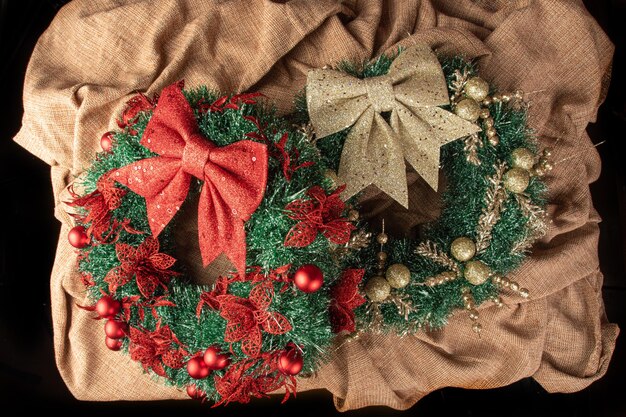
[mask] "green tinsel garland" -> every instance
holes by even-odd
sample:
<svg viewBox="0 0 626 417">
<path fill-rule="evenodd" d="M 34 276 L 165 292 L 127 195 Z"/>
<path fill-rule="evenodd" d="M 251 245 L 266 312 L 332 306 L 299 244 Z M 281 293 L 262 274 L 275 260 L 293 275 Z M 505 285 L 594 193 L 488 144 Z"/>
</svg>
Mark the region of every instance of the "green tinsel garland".
<svg viewBox="0 0 626 417">
<path fill-rule="evenodd" d="M 286 234 L 296 222 L 288 217 L 284 209 L 288 203 L 303 197 L 311 186 L 320 185 L 330 192 L 334 183 L 323 174 L 328 170 L 336 170 L 348 129 L 312 143 L 304 132 L 274 113 L 272 109 L 259 105 L 247 105 L 221 112 L 199 112 L 196 103 L 202 100 L 209 103 L 219 98 L 218 94 L 203 87 L 184 92 L 195 110 L 201 133 L 220 147 L 246 138 L 246 134 L 255 130 L 255 125 L 242 116 L 255 116 L 265 128 L 268 139 L 277 144 L 284 133 L 288 134 L 287 150 L 299 150 L 299 163 L 312 162 L 312 166 L 296 170 L 289 181 L 281 172 L 280 160 L 270 158 L 267 190 L 261 204 L 246 224 L 248 265 L 260 266 L 265 272 L 291 263 L 294 267 L 311 263 L 323 270 L 325 280 L 323 288 L 311 295 L 291 288 L 281 293 L 281 284 L 275 284 L 275 297 L 270 309 L 281 313 L 290 321 L 294 330 L 282 335 L 263 334 L 263 352 L 278 349 L 291 342 L 303 347 L 305 373 L 313 372 L 330 348 L 333 338 L 328 311 L 330 300 L 329 289 L 345 268 L 364 268 L 366 278 L 376 274 L 378 245 L 372 244 L 360 250 L 348 250 L 338 260 L 330 253 L 338 249 L 320 234 L 312 244 L 303 248 L 283 246 Z M 481 132 L 478 137 L 484 145 L 475 148 L 481 164 L 471 164 L 466 158 L 462 138 L 441 148 L 441 161 L 448 183 L 441 217 L 426 229 L 426 238 L 447 253 L 453 239 L 464 235 L 475 240 L 478 220 L 485 206 L 485 195 L 490 185 L 487 179 L 494 174 L 499 160 L 511 165 L 510 154 L 516 148 L 536 149 L 532 134 L 526 126 L 526 111 L 499 102 L 488 106 L 501 142 L 496 146 L 489 146 L 487 137 Z M 423 286 L 424 281 L 446 269 L 431 258 L 415 254 L 418 242 L 392 237 L 384 247 L 388 255 L 387 265 L 402 263 L 411 270 L 411 285 L 394 291 L 412 306 L 406 318 L 393 302 L 378 305 L 379 313 L 373 314 L 371 304 L 367 303 L 356 310 L 357 328 L 369 329 L 373 322 L 382 318 L 382 329 L 404 333 L 423 326 L 442 327 L 454 308 L 463 308 L 462 290 L 469 286 L 476 305 L 496 295 L 498 290 L 491 280 L 473 287 L 463 279 L 457 279 L 443 285 Z M 156 307 L 161 326 L 168 325 L 191 354 L 218 344 L 225 352 L 232 348 L 233 361 L 246 358 L 237 343 L 231 346 L 223 341 L 226 322 L 216 311 L 205 311 L 196 319 L 196 309 L 201 294 L 211 288 L 191 283 L 183 267 L 178 262 L 173 269 L 183 274 L 173 278 L 166 296 L 175 306 Z M 529 217 L 510 194 L 500 218 L 493 228 L 489 247 L 476 258 L 490 266 L 495 274 L 504 275 L 516 268 L 524 258 L 524 251 L 512 251 L 513 246 L 527 237 Z M 130 129 L 115 133 L 115 145 L 111 152 L 102 152 L 80 180 L 87 193 L 95 190 L 98 179 L 109 171 L 155 155 L 138 143 L 152 114 L 144 111 Z M 79 265 L 80 271 L 94 281 L 89 290 L 94 302 L 109 290 L 104 279 L 108 272 L 119 264 L 114 244 L 96 244 L 84 249 Z M 120 206 L 111 214 L 119 221 L 129 219 L 131 226 L 145 234 L 120 233 L 118 242 L 137 246 L 150 234 L 144 199 L 129 191 Z M 212 377 L 194 381 L 184 369 L 166 368 L 167 382 L 182 388 L 193 383 L 212 400 L 219 400 Z M 361 78 L 385 74 L 396 56 L 384 56 L 363 65 L 344 63 L 339 69 Z M 460 73 L 470 77 L 476 73 L 474 65 L 459 57 L 441 60 L 451 96 L 456 90 L 454 84 Z M 533 176 L 525 193 L 532 206 L 543 207 L 544 184 Z M 160 235 L 161 251 L 176 256 L 173 234 L 177 221 L 176 217 Z M 130 326 L 154 330 L 158 321 L 150 313 L 140 320 L 138 309 L 133 306 Z M 299 125 L 309 122 L 304 95 L 296 97 L 296 109 L 290 120 Z M 246 298 L 251 288 L 251 282 L 235 282 L 229 288 L 230 293 Z M 132 280 L 117 290 L 116 299 L 139 294 L 136 283 Z M 359 222 L 358 229 L 367 230 L 366 222 Z M 192 187 L 198 193 L 200 184 L 197 180 Z M 357 201 L 349 201 L 355 208 Z M 215 371 L 218 376 L 225 371 Z"/>
</svg>

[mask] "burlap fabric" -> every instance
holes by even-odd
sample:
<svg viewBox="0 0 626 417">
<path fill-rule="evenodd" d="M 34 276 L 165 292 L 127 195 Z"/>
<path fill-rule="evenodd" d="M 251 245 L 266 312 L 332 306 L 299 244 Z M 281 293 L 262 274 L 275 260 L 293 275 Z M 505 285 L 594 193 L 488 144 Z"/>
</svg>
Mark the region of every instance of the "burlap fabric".
<svg viewBox="0 0 626 417">
<path fill-rule="evenodd" d="M 602 276 L 597 265 L 598 216 L 593 209 L 588 184 L 599 176 L 600 160 L 584 130 L 604 97 L 613 46 L 578 1 L 532 0 L 494 2 L 397 0 L 393 1 L 219 1 L 75 0 L 63 8 L 37 44 L 26 74 L 23 127 L 14 140 L 50 165 L 58 219 L 63 222 L 51 284 L 56 361 L 62 377 L 76 398 L 87 400 L 139 400 L 183 398 L 187 395 L 151 379 L 128 356 L 106 350 L 101 325 L 74 306 L 85 302 L 85 291 L 75 270 L 76 254 L 66 241 L 69 219 L 61 202 L 64 189 L 92 160 L 102 133 L 112 127 L 124 103 L 136 90 L 152 94 L 183 77 L 189 86 L 205 84 L 224 91 L 260 90 L 278 104 L 280 111 L 289 111 L 293 94 L 303 87 L 306 71 L 347 58 L 367 59 L 402 44 L 425 41 L 442 53 L 462 53 L 479 58 L 482 75 L 504 89 L 523 88 L 532 103 L 529 117 L 543 145 L 553 146 L 557 168 L 547 177 L 552 221 L 548 234 L 513 278 L 530 289 L 532 299 L 522 303 L 509 297 L 507 309 L 484 305 L 480 315 L 485 328 L 481 340 L 472 333 L 466 314 L 455 315 L 445 330 L 399 339 L 393 336 L 371 335 L 340 347 L 314 377 L 299 380 L 300 389 L 326 388 L 334 394 L 337 407 L 342 411 L 377 404 L 404 410 L 429 392 L 445 386 L 484 388 L 503 386 L 530 375 L 549 391 L 571 392 L 582 389 L 605 374 L 619 330 L 606 320 L 601 295 Z M 379 197 L 373 207 L 397 225 L 416 224 L 437 215 L 438 199 L 417 182 L 411 187 L 413 215 L 405 213 Z"/>
</svg>

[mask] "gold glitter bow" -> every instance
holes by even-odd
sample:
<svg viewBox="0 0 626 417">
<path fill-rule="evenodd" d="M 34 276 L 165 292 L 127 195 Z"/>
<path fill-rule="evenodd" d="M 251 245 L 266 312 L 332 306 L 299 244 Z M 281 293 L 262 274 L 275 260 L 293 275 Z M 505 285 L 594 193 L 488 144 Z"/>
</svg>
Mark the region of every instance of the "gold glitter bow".
<svg viewBox="0 0 626 417">
<path fill-rule="evenodd" d="M 340 71 L 325 69 L 312 70 L 308 74 L 306 90 L 309 115 L 318 138 L 322 138 L 352 126 L 344 144 L 338 174 L 339 178 L 346 183 L 345 198 L 351 197 L 372 183 L 408 209 L 408 197 L 405 158 L 433 189 L 437 190 L 440 149 L 442 145 L 481 130 L 478 126 L 438 107 L 450 103 L 444 74 L 437 58 L 427 45 L 414 45 L 403 52 L 394 60 L 387 75 L 363 79 L 359 79 Z M 389 124 L 385 119 L 380 113 L 389 114 Z"/>
</svg>

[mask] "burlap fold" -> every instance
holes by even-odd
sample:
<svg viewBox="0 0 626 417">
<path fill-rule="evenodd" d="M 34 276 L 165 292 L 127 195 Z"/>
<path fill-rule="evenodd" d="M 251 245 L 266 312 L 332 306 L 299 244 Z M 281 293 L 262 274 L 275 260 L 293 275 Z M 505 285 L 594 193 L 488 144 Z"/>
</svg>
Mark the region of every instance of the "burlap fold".
<svg viewBox="0 0 626 417">
<path fill-rule="evenodd" d="M 607 322 L 600 293 L 602 281 L 597 255 L 598 217 L 592 206 L 588 184 L 599 175 L 600 160 L 584 130 L 593 118 L 603 97 L 613 46 L 578 1 L 538 0 L 501 1 L 376 1 L 296 0 L 288 2 L 259 1 L 141 0 L 74 0 L 62 9 L 38 43 L 28 67 L 25 86 L 23 127 L 14 140 L 49 164 L 57 203 L 56 216 L 63 223 L 51 283 L 56 360 L 62 377 L 76 398 L 87 400 L 139 400 L 183 398 L 187 395 L 151 379 L 128 356 L 106 350 L 101 325 L 74 306 L 85 302 L 85 291 L 75 270 L 76 255 L 66 240 L 69 220 L 60 201 L 63 190 L 93 159 L 101 134 L 111 128 L 124 103 L 136 90 L 151 94 L 184 77 L 188 86 L 204 84 L 224 91 L 260 90 L 278 105 L 281 112 L 289 111 L 293 95 L 303 87 L 307 70 L 346 59 L 368 59 L 401 44 L 425 42 L 441 53 L 462 53 L 479 58 L 482 75 L 504 89 L 523 89 L 531 100 L 530 121 L 544 146 L 553 146 L 556 168 L 547 176 L 552 222 L 547 236 L 536 247 L 531 257 L 512 278 L 531 290 L 531 300 L 518 304 L 508 298 L 509 309 L 485 305 L 480 314 L 484 329 L 481 340 L 473 335 L 466 315 L 455 315 L 445 330 L 399 339 L 392 336 L 371 335 L 341 346 L 315 376 L 299 381 L 299 389 L 326 388 L 334 394 L 340 411 L 378 404 L 405 410 L 430 391 L 446 386 L 485 388 L 505 385 L 531 375 L 549 391 L 569 392 L 582 389 L 605 374 L 618 332 L 617 326 Z M 439 203 L 438 196 L 420 181 L 412 181 L 409 201 L 412 215 L 377 194 L 371 197 L 378 212 L 385 208 L 385 218 L 414 225 L 433 217 Z"/>
</svg>

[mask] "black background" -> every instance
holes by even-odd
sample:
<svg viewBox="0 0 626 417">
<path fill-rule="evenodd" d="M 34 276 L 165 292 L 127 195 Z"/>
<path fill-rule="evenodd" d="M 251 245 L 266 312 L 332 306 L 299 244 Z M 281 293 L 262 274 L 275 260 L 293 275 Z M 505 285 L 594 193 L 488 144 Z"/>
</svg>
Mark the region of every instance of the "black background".
<svg viewBox="0 0 626 417">
<path fill-rule="evenodd" d="M 66 415 L 176 415 L 203 414 L 232 416 L 254 414 L 314 416 L 338 414 L 327 391 L 304 392 L 281 407 L 279 397 L 256 401 L 249 406 L 233 405 L 212 410 L 194 401 L 127 402 L 105 403 L 81 402 L 74 399 L 61 379 L 54 363 L 50 307 L 49 281 L 60 224 L 53 216 L 53 205 L 48 166 L 15 144 L 11 139 L 20 127 L 22 112 L 21 98 L 25 68 L 36 41 L 65 1 L 37 0 L 0 0 L 0 309 L 0 413 L 7 415 L 23 415 L 30 411 L 62 410 Z M 624 148 L 622 142 L 626 131 L 625 36 L 626 1 L 586 0 L 586 5 L 616 45 L 612 79 L 608 97 L 600 110 L 597 123 L 590 125 L 588 131 L 595 143 L 607 141 L 598 147 L 604 166 L 600 179 L 591 186 L 595 206 L 602 217 L 599 251 L 602 270 L 605 274 L 604 297 L 609 320 L 626 330 L 626 287 L 625 272 L 626 202 Z M 462 416 L 625 416 L 626 358 L 622 341 L 618 340 L 617 348 L 606 376 L 581 392 L 570 394 L 549 394 L 530 378 L 500 389 L 474 391 L 448 388 L 433 392 L 405 413 L 410 415 L 431 416 L 451 415 Z M 386 416 L 401 413 L 384 407 L 371 407 L 345 414 Z"/>
</svg>

